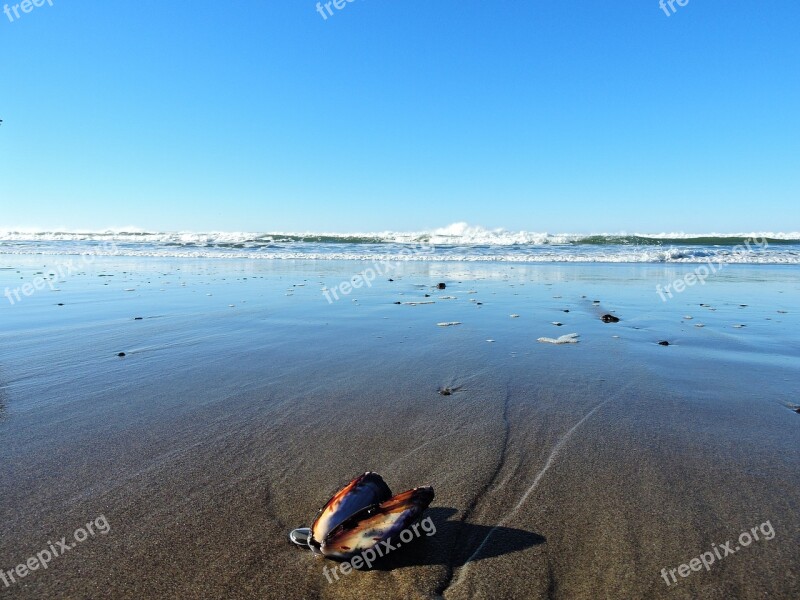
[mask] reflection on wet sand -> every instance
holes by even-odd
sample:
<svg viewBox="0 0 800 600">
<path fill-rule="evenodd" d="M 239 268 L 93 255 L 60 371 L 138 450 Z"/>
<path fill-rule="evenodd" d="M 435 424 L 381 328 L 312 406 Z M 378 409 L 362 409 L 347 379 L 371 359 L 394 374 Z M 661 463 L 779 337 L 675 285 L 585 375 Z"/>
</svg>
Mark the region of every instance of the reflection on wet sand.
<svg viewBox="0 0 800 600">
<path fill-rule="evenodd" d="M 8 396 L 6 390 L 6 386 L 0 378 L 0 421 L 4 421 L 7 416 Z"/>
</svg>

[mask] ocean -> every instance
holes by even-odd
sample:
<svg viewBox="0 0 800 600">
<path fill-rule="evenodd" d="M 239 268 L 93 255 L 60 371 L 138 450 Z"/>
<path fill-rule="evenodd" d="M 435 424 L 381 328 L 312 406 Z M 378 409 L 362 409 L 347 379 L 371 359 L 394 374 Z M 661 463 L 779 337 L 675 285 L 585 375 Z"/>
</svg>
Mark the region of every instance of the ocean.
<svg viewBox="0 0 800 600">
<path fill-rule="evenodd" d="M 297 259 L 378 261 L 490 261 L 532 263 L 565 262 L 588 263 L 687 263 L 800 264 L 800 232 L 753 232 L 696 234 L 680 233 L 555 234 L 523 231 L 492 230 L 458 223 L 445 228 L 418 232 L 333 233 L 239 232 L 171 232 L 115 231 L 92 232 L 46 231 L 34 232 L 0 231 L 0 255 L 78 255 L 82 254 L 190 258 Z"/>
</svg>

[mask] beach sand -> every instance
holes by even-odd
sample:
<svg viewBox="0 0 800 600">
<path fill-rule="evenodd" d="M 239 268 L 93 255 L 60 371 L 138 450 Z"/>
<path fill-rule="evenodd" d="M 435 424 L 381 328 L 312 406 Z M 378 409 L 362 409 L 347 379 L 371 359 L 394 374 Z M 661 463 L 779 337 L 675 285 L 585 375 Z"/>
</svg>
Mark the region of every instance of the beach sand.
<svg viewBox="0 0 800 600">
<path fill-rule="evenodd" d="M 106 258 L 14 304 L 0 299 L 0 568 L 6 572 L 101 515 L 111 525 L 38 570 L 0 589 L 3 598 L 736 598 L 800 598 L 797 561 L 800 542 L 800 415 L 791 409 L 800 403 L 800 270 L 795 267 L 733 266 L 663 303 L 654 289 L 692 271 L 689 266 L 638 265 L 410 263 L 330 304 L 321 293 L 370 266 L 359 262 Z M 373 571 L 351 573 L 329 584 L 322 569 L 336 566 L 288 543 L 290 529 L 310 524 L 316 512 L 340 486 L 367 469 L 381 473 L 394 492 L 429 483 L 437 494 L 428 512 L 437 529 L 397 551 Z M 775 532 L 669 584 L 661 575 L 720 545 L 768 522 Z M 3 256 L 0 260 L 0 291 L 46 273 L 64 258 Z M 536 340 L 578 332 L 580 342 L 557 346 Z M 610 312 L 620 323 L 601 322 Z"/>
</svg>

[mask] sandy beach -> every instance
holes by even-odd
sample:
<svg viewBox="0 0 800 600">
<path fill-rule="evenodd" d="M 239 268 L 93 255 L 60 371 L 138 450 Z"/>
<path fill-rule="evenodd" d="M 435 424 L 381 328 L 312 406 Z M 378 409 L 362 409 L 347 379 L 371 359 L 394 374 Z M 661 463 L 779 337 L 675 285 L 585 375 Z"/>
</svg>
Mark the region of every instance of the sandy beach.
<svg viewBox="0 0 800 600">
<path fill-rule="evenodd" d="M 692 266 L 635 265 L 410 263 L 330 304 L 321 293 L 358 272 L 358 262 L 103 257 L 49 288 L 0 309 L 0 568 L 6 573 L 101 516 L 109 524 L 41 568 L 0 586 L 2 598 L 720 598 L 797 598 L 800 594 L 797 563 L 800 532 L 800 388 L 800 272 L 796 267 L 731 265 L 716 277 L 662 302 L 655 288 L 691 272 Z M 366 470 L 378 471 L 395 492 L 428 483 L 437 494 L 428 512 L 437 530 L 398 550 L 376 568 L 328 582 L 322 568 L 336 565 L 288 543 L 290 529 L 310 524 L 316 512 L 340 486 Z M 63 257 L 3 256 L 0 289 L 31 281 Z M 739 549 L 683 576 L 678 568 L 731 540 Z M 536 339 L 579 333 L 578 343 L 554 345 Z M 619 317 L 618 323 L 603 323 L 606 313 Z"/>
<path fill-rule="evenodd" d="M 402 2 L 351 0 L 214 3 L 96 3 L 20 0 L 0 5 L 3 94 L 0 106 L 0 600 L 800 600 L 800 35 L 800 2 Z"/>
</svg>

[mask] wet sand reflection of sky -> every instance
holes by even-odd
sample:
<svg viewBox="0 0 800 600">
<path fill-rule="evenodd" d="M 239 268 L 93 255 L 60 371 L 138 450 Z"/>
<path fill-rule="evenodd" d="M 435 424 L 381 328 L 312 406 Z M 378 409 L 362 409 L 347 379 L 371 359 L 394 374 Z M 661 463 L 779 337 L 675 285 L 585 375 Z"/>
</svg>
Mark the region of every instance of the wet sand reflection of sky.
<svg viewBox="0 0 800 600">
<path fill-rule="evenodd" d="M 6 387 L 0 379 L 0 421 L 7 419 L 7 414 L 8 396 L 6 391 Z"/>
</svg>

